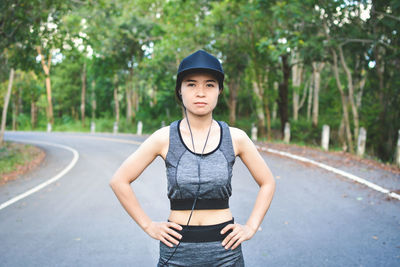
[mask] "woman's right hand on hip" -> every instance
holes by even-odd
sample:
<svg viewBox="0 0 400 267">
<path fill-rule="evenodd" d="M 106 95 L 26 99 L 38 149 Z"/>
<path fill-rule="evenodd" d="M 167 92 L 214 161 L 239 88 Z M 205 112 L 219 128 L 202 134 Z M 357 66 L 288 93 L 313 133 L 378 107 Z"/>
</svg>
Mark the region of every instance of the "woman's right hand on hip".
<svg viewBox="0 0 400 267">
<path fill-rule="evenodd" d="M 182 235 L 175 231 L 173 228 L 177 230 L 183 230 L 182 226 L 179 225 L 173 222 L 156 222 L 152 221 L 144 230 L 149 235 L 153 238 L 157 240 L 159 240 L 165 244 L 170 247 L 173 247 L 173 244 L 178 245 L 179 241 L 182 237 Z"/>
</svg>

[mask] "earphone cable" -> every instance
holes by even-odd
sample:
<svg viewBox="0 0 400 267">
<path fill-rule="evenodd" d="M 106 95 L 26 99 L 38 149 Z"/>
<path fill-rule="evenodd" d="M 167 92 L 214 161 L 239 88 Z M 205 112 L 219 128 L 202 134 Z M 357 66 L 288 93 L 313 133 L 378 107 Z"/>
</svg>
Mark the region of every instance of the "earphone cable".
<svg viewBox="0 0 400 267">
<path fill-rule="evenodd" d="M 188 226 L 192 216 L 198 197 L 198 196 L 200 189 L 200 161 L 203 157 L 204 155 L 204 151 L 208 141 L 211 129 L 213 123 L 213 119 L 212 118 L 211 122 L 203 148 L 201 153 L 200 156 L 197 155 L 195 149 L 193 136 L 189 121 L 187 114 L 186 108 L 184 106 L 184 110 L 186 119 L 188 126 L 190 132 L 193 149 L 194 152 L 196 157 L 197 162 L 198 178 L 198 185 L 195 198 L 192 207 L 186 226 L 187 227 Z M 165 266 L 174 255 L 179 246 L 181 242 L 179 241 L 178 245 L 175 248 L 172 254 L 162 266 Z M 184 229 L 181 231 L 183 232 L 186 230 Z"/>
</svg>

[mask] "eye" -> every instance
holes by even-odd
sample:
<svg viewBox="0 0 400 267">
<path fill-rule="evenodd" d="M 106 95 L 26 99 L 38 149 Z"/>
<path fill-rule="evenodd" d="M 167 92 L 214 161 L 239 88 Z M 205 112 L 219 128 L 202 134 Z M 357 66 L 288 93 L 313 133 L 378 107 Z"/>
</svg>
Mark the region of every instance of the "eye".
<svg viewBox="0 0 400 267">
<path fill-rule="evenodd" d="M 215 84 L 211 83 L 209 83 L 205 86 L 210 87 L 215 87 Z"/>
<path fill-rule="evenodd" d="M 188 87 L 192 87 L 196 85 L 193 83 L 188 83 L 187 85 Z"/>
</svg>

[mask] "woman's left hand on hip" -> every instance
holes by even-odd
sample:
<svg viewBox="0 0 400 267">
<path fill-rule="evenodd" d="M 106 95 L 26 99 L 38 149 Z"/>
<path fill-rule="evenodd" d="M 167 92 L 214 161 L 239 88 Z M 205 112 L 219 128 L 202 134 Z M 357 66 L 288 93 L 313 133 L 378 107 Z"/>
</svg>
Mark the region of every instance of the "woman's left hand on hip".
<svg viewBox="0 0 400 267">
<path fill-rule="evenodd" d="M 225 249 L 229 249 L 231 246 L 233 251 L 236 247 L 244 241 L 251 239 L 252 237 L 255 233 L 255 231 L 248 226 L 247 225 L 243 225 L 236 223 L 233 224 L 230 224 L 226 226 L 221 230 L 221 234 L 223 234 L 230 230 L 232 230 L 232 232 L 228 234 L 224 240 L 222 242 L 222 246 L 225 246 Z"/>
</svg>

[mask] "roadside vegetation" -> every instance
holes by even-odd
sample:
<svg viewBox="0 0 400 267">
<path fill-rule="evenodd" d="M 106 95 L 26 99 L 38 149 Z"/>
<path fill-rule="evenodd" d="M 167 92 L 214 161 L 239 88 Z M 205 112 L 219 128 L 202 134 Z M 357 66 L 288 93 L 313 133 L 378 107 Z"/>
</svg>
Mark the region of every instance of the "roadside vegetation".
<svg viewBox="0 0 400 267">
<path fill-rule="evenodd" d="M 43 160 L 45 153 L 40 149 L 32 145 L 23 144 L 12 142 L 4 142 L 4 145 L 0 149 L 0 186 L 8 181 L 16 178 L 20 175 L 24 173 L 38 165 Z"/>
<path fill-rule="evenodd" d="M 194 51 L 202 49 L 216 55 L 223 64 L 225 75 L 225 84 L 214 117 L 245 130 L 250 136 L 252 125 L 257 127 L 259 140 L 274 142 L 284 139 L 285 126 L 290 124 L 290 142 L 320 147 L 323 125 L 329 126 L 329 149 L 337 149 L 356 154 L 359 143 L 365 144 L 365 157 L 373 157 L 390 164 L 399 164 L 397 149 L 400 126 L 400 75 L 395 71 L 399 69 L 400 42 L 399 33 L 400 4 L 394 0 L 267 1 L 263 0 L 243 1 L 226 0 L 222 1 L 111 0 L 77 1 L 3 0 L 1 4 L 0 26 L 0 106 L 3 110 L 0 147 L 4 130 L 17 130 L 46 131 L 49 124 L 53 131 L 76 131 L 89 132 L 91 123 L 95 122 L 96 132 L 113 132 L 114 125 L 118 125 L 118 132 L 135 133 L 139 121 L 143 123 L 143 133 L 148 133 L 181 117 L 182 111 L 174 96 L 175 78 L 177 63 Z"/>
</svg>

